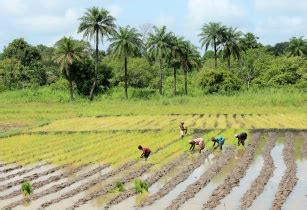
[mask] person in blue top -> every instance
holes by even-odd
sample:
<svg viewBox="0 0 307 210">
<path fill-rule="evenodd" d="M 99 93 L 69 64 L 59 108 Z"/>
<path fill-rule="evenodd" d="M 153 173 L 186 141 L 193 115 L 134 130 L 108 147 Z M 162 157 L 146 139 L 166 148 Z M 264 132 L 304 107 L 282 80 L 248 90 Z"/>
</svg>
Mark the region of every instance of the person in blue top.
<svg viewBox="0 0 307 210">
<path fill-rule="evenodd" d="M 210 140 L 214 142 L 213 147 L 215 149 L 217 149 L 219 147 L 221 151 L 222 149 L 223 144 L 224 146 L 225 138 L 223 136 L 219 136 L 217 137 L 211 137 L 213 138 Z M 217 146 L 214 145 L 218 144 L 217 145 Z"/>
</svg>

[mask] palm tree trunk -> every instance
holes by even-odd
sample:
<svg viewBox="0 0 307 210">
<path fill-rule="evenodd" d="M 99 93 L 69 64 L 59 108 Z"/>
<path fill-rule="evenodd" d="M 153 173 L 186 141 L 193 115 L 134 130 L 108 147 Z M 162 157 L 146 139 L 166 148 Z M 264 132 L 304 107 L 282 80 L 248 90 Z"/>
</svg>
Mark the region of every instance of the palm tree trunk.
<svg viewBox="0 0 307 210">
<path fill-rule="evenodd" d="M 217 46 L 215 38 L 214 41 L 214 50 L 215 64 L 215 68 L 217 68 Z"/>
<path fill-rule="evenodd" d="M 124 65 L 125 71 L 125 94 L 127 100 L 128 98 L 128 82 L 127 67 L 127 58 L 125 55 L 125 61 Z"/>
<path fill-rule="evenodd" d="M 188 95 L 188 90 L 187 77 L 187 67 L 184 71 L 185 85 L 185 95 Z"/>
<path fill-rule="evenodd" d="M 175 64 L 174 65 L 174 96 L 176 96 L 176 91 L 177 93 L 176 89 L 177 75 L 177 70 Z"/>
<path fill-rule="evenodd" d="M 230 72 L 231 65 L 230 60 L 230 58 L 231 60 L 230 55 L 227 60 L 228 64 L 228 68 Z"/>
<path fill-rule="evenodd" d="M 67 77 L 69 81 L 69 85 L 70 95 L 71 100 L 73 100 L 73 91 L 72 78 L 70 74 L 70 72 L 67 66 L 66 73 Z"/>
<path fill-rule="evenodd" d="M 93 100 L 93 96 L 97 81 L 98 64 L 99 56 L 98 58 L 99 54 L 99 34 L 97 29 L 96 34 L 96 45 L 95 60 L 95 66 L 94 79 L 93 84 L 91 88 L 90 95 L 89 97 L 91 101 Z"/>
<path fill-rule="evenodd" d="M 163 85 L 162 78 L 163 80 L 162 73 L 162 61 L 160 58 L 160 79 L 159 92 L 161 96 L 162 94 L 162 89 Z"/>
</svg>

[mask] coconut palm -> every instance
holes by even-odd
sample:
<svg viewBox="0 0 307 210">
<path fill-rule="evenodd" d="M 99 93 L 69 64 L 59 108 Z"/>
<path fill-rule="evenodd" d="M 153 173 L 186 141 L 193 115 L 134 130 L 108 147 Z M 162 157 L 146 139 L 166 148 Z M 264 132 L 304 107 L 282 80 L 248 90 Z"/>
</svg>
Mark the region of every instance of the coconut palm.
<svg viewBox="0 0 307 210">
<path fill-rule="evenodd" d="M 87 9 L 83 17 L 79 18 L 81 22 L 78 29 L 78 33 L 83 33 L 83 36 L 91 40 L 93 40 L 94 39 L 96 47 L 95 58 L 95 73 L 92 87 L 90 93 L 90 100 L 93 100 L 93 95 L 97 82 L 97 77 L 99 56 L 99 41 L 101 41 L 102 42 L 104 37 L 110 37 L 115 31 L 116 26 L 114 22 L 115 22 L 115 18 L 114 17 L 110 15 L 109 11 L 108 11 L 104 9 L 100 9 L 96 7 L 92 7 L 92 8 Z"/>
<path fill-rule="evenodd" d="M 212 22 L 209 23 L 204 25 L 201 29 L 201 33 L 199 34 L 200 38 L 201 45 L 202 49 L 205 45 L 205 50 L 207 51 L 209 46 L 211 46 L 213 48 L 214 52 L 215 64 L 215 69 L 217 66 L 217 53 L 219 49 L 220 48 L 224 33 L 226 31 L 226 27 L 220 23 Z"/>
<path fill-rule="evenodd" d="M 304 37 L 298 37 L 300 38 L 294 37 L 290 39 L 289 45 L 287 49 L 289 57 L 290 56 L 302 56 L 307 55 L 307 41 L 302 38 Z"/>
<path fill-rule="evenodd" d="M 230 64 L 231 56 L 235 57 L 234 58 L 239 60 L 241 55 L 242 48 L 240 42 L 242 36 L 242 32 L 238 31 L 237 28 L 229 27 L 225 32 L 225 34 L 223 38 L 223 55 L 227 60 L 228 67 L 230 70 Z"/>
<path fill-rule="evenodd" d="M 171 52 L 171 42 L 172 34 L 171 32 L 167 32 L 166 27 L 167 26 L 164 26 L 160 28 L 154 27 L 154 33 L 150 33 L 147 42 L 147 46 L 149 54 L 154 60 L 158 61 L 160 68 L 160 80 L 159 91 L 162 96 L 162 90 L 163 86 L 162 81 L 163 77 L 162 72 L 163 64 L 166 59 Z"/>
<path fill-rule="evenodd" d="M 133 56 L 140 55 L 144 46 L 141 38 L 141 34 L 137 32 L 138 31 L 134 28 L 130 28 L 130 26 L 126 26 L 128 27 L 120 27 L 118 32 L 114 34 L 114 36 L 113 37 L 109 39 L 111 43 L 109 47 L 109 51 L 115 56 L 124 59 L 125 79 L 125 95 L 127 99 L 128 97 L 128 73 L 127 75 L 128 67 L 127 69 L 128 61 L 128 57 Z"/>
<path fill-rule="evenodd" d="M 87 55 L 87 50 L 89 47 L 86 42 L 75 40 L 71 37 L 65 37 L 55 43 L 55 50 L 54 61 L 60 65 L 60 68 L 64 73 L 69 82 L 70 96 L 72 100 L 73 98 L 73 88 L 72 83 L 73 79 L 72 64 L 77 61 L 81 61 L 83 57 Z"/>
<path fill-rule="evenodd" d="M 185 85 L 185 94 L 188 95 L 188 89 L 187 76 L 188 72 L 195 68 L 197 68 L 200 66 L 201 60 L 200 55 L 196 47 L 189 41 L 182 41 L 181 44 L 180 48 L 181 54 L 181 64 L 184 71 Z"/>
<path fill-rule="evenodd" d="M 171 47 L 171 52 L 169 55 L 169 59 L 171 64 L 173 68 L 174 84 L 174 95 L 178 94 L 177 93 L 177 87 L 176 89 L 177 83 L 177 69 L 180 67 L 181 55 L 182 57 L 181 48 L 183 40 L 183 37 L 179 37 L 179 38 L 174 35 L 171 38 L 171 43 L 170 41 Z"/>
</svg>

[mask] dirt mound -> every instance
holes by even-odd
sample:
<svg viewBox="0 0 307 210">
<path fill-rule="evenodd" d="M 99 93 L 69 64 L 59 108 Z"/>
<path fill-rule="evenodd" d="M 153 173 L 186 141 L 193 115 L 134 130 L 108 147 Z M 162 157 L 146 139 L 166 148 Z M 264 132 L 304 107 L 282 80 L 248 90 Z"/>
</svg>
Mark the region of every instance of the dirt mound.
<svg viewBox="0 0 307 210">
<path fill-rule="evenodd" d="M 297 167 L 294 155 L 294 138 L 292 133 L 288 133 L 286 134 L 287 138 L 286 144 L 283 153 L 283 158 L 287 168 L 281 181 L 279 184 L 278 190 L 275 196 L 275 198 L 273 202 L 272 210 L 280 210 L 283 205 L 290 194 L 294 188 L 298 180 L 297 176 L 296 175 Z"/>
<path fill-rule="evenodd" d="M 245 193 L 241 199 L 241 209 L 246 209 L 250 207 L 255 199 L 263 192 L 265 186 L 269 180 L 272 176 L 274 171 L 274 164 L 273 159 L 271 155 L 271 150 L 275 147 L 276 141 L 276 134 L 274 133 L 270 133 L 269 135 L 269 139 L 265 147 L 265 150 L 263 154 L 264 164 L 257 178 L 252 182 L 251 186 L 247 192 Z"/>
</svg>

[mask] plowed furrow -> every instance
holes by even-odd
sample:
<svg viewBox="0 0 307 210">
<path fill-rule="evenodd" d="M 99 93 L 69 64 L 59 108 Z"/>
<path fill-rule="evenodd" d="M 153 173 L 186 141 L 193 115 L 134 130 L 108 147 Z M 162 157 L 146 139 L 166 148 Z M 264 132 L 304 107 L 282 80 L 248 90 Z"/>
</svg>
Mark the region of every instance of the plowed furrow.
<svg viewBox="0 0 307 210">
<path fill-rule="evenodd" d="M 0 178 L 0 182 L 3 181 L 11 179 L 17 176 L 21 176 L 22 175 L 30 172 L 34 170 L 42 167 L 47 165 L 47 163 L 43 163 L 45 164 L 41 164 L 31 168 L 23 170 L 13 174 L 7 175 L 9 176 L 2 177 Z"/>
<path fill-rule="evenodd" d="M 16 165 L 18 166 L 14 166 L 10 168 L 4 169 L 0 171 L 0 175 L 2 173 L 6 173 L 19 169 L 23 167 L 22 165 Z"/>
<path fill-rule="evenodd" d="M 307 159 L 307 133 L 303 133 L 304 139 L 303 154 L 306 159 Z"/>
<path fill-rule="evenodd" d="M 190 163 L 186 168 L 175 177 L 164 185 L 158 192 L 152 195 L 145 199 L 145 201 L 140 204 L 140 207 L 148 206 L 152 204 L 157 200 L 161 198 L 167 194 L 172 190 L 180 183 L 182 182 L 189 177 L 192 172 L 197 168 L 200 167 L 203 162 L 202 157 L 200 157 L 194 163 Z M 206 151 L 205 156 L 208 157 L 210 153 L 209 151 Z"/>
<path fill-rule="evenodd" d="M 146 183 L 150 186 L 149 187 L 155 183 L 162 177 L 166 175 L 170 170 L 179 164 L 186 159 L 186 154 L 182 155 L 175 160 L 168 164 L 160 170 L 154 174 L 150 177 L 146 179 Z M 136 189 L 130 189 L 110 200 L 107 205 L 108 206 L 114 205 L 119 203 L 124 200 L 137 194 L 138 193 L 134 190 Z"/>
<path fill-rule="evenodd" d="M 31 181 L 43 176 L 50 175 L 48 174 L 54 173 L 54 172 L 66 167 L 68 165 L 66 164 L 67 165 L 63 165 L 55 167 L 54 167 L 44 172 L 40 173 L 36 173 L 31 175 L 15 181 L 9 183 L 5 185 L 1 185 L 0 188 L 0 192 L 1 192 L 14 186 L 20 185 L 21 184 L 26 181 Z"/>
<path fill-rule="evenodd" d="M 73 196 L 90 188 L 110 178 L 127 169 L 132 166 L 136 163 L 136 161 L 132 161 L 130 162 L 125 164 L 121 167 L 117 169 L 103 175 L 96 179 L 90 181 L 68 192 L 63 194 L 55 199 L 46 202 L 41 205 L 41 207 L 45 208 L 55 203 L 57 203 L 63 200 Z"/>
<path fill-rule="evenodd" d="M 102 189 L 87 196 L 86 197 L 79 200 L 71 207 L 67 209 L 74 209 L 79 207 L 85 204 L 89 201 L 101 196 L 106 195 L 108 191 L 112 190 L 116 186 L 116 182 L 114 182 L 107 185 Z M 130 173 L 126 176 L 121 179 L 120 181 L 124 184 L 129 182 L 138 177 L 139 177 L 149 170 L 152 165 L 153 164 L 148 164 L 144 166 L 143 166 L 139 169 Z"/>
<path fill-rule="evenodd" d="M 252 134 L 251 138 L 250 143 L 246 149 L 242 158 L 241 158 L 239 163 L 237 167 L 225 178 L 224 183 L 215 189 L 209 199 L 203 206 L 205 208 L 213 208 L 217 207 L 220 203 L 221 200 L 227 196 L 231 192 L 234 187 L 239 185 L 240 181 L 245 175 L 248 168 L 254 157 L 256 146 L 260 136 L 260 133 L 255 133 L 257 134 Z"/>
<path fill-rule="evenodd" d="M 294 139 L 293 135 L 288 133 L 287 135 L 286 133 L 287 139 L 286 144 L 283 151 L 283 158 L 286 166 L 286 170 L 284 174 L 280 183 L 279 184 L 277 193 L 276 193 L 274 201 L 273 200 L 272 210 L 280 210 L 288 197 L 294 188 L 298 180 L 297 176 L 296 175 L 297 170 L 297 166 L 294 155 L 294 143 L 295 139 Z"/>
<path fill-rule="evenodd" d="M 55 193 L 65 188 L 70 186 L 75 183 L 87 178 L 96 174 L 107 167 L 107 165 L 103 165 L 98 167 L 82 175 L 77 177 L 76 179 L 53 186 L 48 189 L 41 192 L 37 194 L 34 194 L 30 196 L 27 198 L 22 199 L 9 204 L 6 206 L 2 208 L 6 209 L 10 209 L 18 206 L 23 204 L 24 203 L 29 200 L 31 201 L 36 200 L 40 198 L 49 194 Z"/>
<path fill-rule="evenodd" d="M 82 165 L 78 167 L 67 173 L 62 173 L 62 174 L 49 177 L 47 180 L 40 181 L 38 182 L 34 182 L 32 186 L 35 190 L 39 189 L 44 186 L 53 182 L 60 181 L 58 180 L 64 179 L 76 173 L 77 173 L 89 165 L 90 164 L 85 164 L 87 165 Z M 20 195 L 20 190 L 18 190 L 11 192 L 11 193 L 4 196 L 0 197 L 0 200 L 3 200 L 10 199 L 16 196 Z"/>
<path fill-rule="evenodd" d="M 177 209 L 188 200 L 192 198 L 204 187 L 210 182 L 213 177 L 217 175 L 224 166 L 228 164 L 229 160 L 234 156 L 235 152 L 233 147 L 229 147 L 231 148 L 226 148 L 223 153 L 216 161 L 214 165 L 210 166 L 210 168 L 204 173 L 201 176 L 198 180 L 190 185 L 182 192 L 177 196 L 177 198 L 172 201 L 171 205 L 166 208 L 169 209 Z"/>
<path fill-rule="evenodd" d="M 252 182 L 251 186 L 247 192 L 245 193 L 241 199 L 241 209 L 246 209 L 250 207 L 254 201 L 263 191 L 265 186 L 273 175 L 274 169 L 274 163 L 271 154 L 272 149 L 275 147 L 276 141 L 276 135 L 270 134 L 269 135 L 269 139 L 267 143 L 266 142 L 265 150 L 263 154 L 264 164 L 257 178 Z"/>
</svg>

